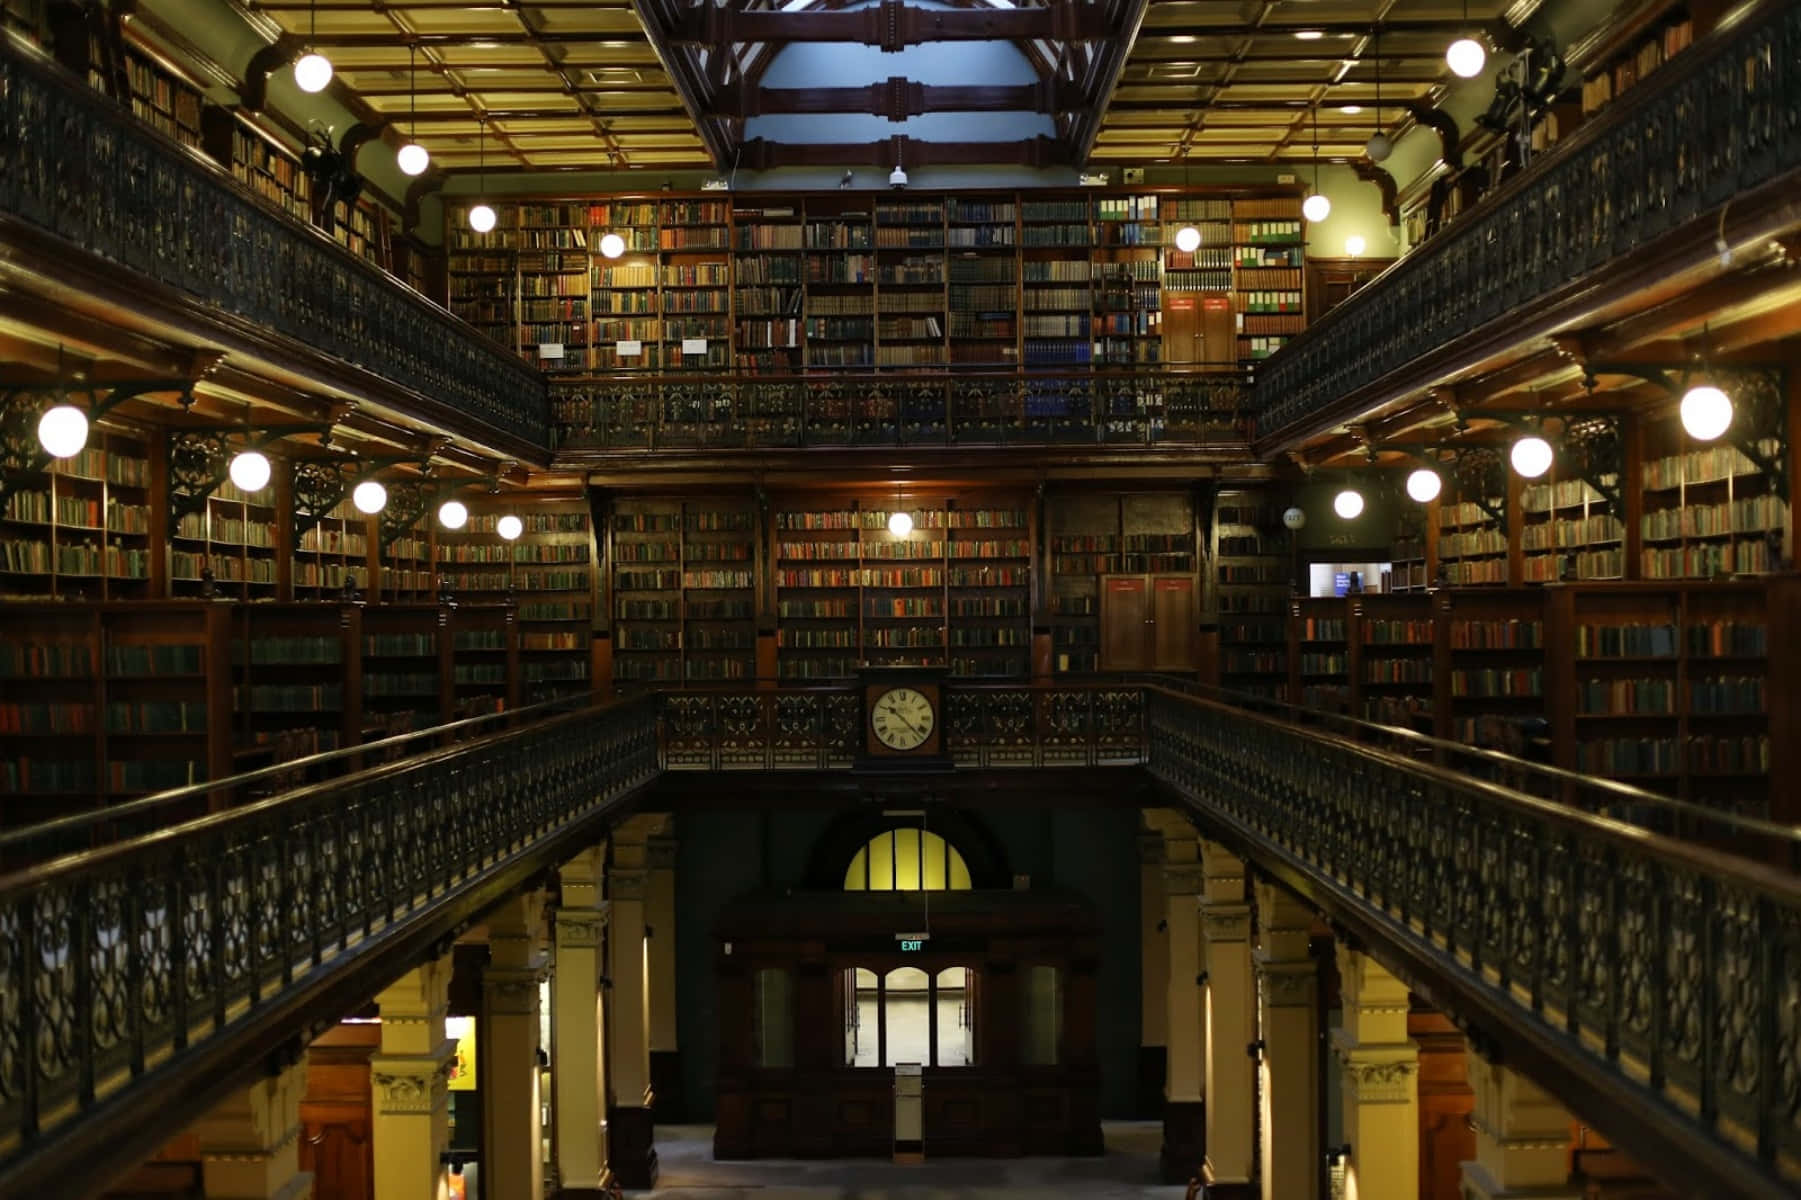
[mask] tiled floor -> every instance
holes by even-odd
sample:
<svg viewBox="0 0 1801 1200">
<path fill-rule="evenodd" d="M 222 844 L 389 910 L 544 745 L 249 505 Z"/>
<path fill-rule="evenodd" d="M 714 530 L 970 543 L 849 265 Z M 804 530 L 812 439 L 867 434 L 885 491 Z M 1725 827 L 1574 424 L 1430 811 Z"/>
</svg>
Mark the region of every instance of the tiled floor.
<svg viewBox="0 0 1801 1200">
<path fill-rule="evenodd" d="M 873 1160 L 715 1162 L 711 1155 L 711 1126 L 658 1126 L 656 1134 L 661 1171 L 657 1190 L 638 1194 L 663 1200 L 1018 1200 L 1041 1196 L 1069 1200 L 1180 1200 L 1186 1189 L 1156 1183 L 1161 1126 L 1154 1122 L 1109 1122 L 1104 1125 L 1107 1154 L 1090 1158 L 930 1159 L 920 1165 L 898 1166 Z"/>
</svg>

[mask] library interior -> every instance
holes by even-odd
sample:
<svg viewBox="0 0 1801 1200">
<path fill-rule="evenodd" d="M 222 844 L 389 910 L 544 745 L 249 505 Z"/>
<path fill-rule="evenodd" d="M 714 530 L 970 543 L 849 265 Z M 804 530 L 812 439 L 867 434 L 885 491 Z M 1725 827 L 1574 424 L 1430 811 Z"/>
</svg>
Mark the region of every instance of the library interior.
<svg viewBox="0 0 1801 1200">
<path fill-rule="evenodd" d="M 1203 1200 L 1762 1200 L 1801 1195 L 1801 593 L 1789 491 L 1801 462 L 1801 4 L 1755 0 L 0 0 L 0 1200 L 599 1200 L 629 1191 L 697 1199 L 1061 1194 Z"/>
</svg>

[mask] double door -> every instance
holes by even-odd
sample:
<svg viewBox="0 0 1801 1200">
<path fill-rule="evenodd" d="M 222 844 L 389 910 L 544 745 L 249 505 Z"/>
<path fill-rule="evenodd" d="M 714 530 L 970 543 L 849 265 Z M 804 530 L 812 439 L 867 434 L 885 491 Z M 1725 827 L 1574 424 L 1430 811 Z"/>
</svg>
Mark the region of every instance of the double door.
<svg viewBox="0 0 1801 1200">
<path fill-rule="evenodd" d="M 1196 582 L 1191 574 L 1114 574 L 1101 577 L 1100 628 L 1100 670 L 1110 672 L 1137 671 L 1187 671 L 1195 668 L 1198 609 Z"/>
</svg>

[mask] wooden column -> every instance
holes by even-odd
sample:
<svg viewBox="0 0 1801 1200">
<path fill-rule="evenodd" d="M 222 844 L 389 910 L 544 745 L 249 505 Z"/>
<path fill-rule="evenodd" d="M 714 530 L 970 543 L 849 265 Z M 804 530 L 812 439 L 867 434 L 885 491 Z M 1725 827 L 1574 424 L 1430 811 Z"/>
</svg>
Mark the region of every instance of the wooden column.
<svg viewBox="0 0 1801 1200">
<path fill-rule="evenodd" d="M 1203 1176 L 1210 1200 L 1247 1200 L 1256 1194 L 1252 1179 L 1254 1114 L 1256 1082 L 1249 1046 L 1255 1040 L 1256 1004 L 1250 953 L 1250 908 L 1245 899 L 1246 865 L 1219 844 L 1202 842 L 1203 893 L 1199 913 L 1204 942 L 1207 983 L 1204 996 L 1206 1080 L 1206 1155 Z"/>
<path fill-rule="evenodd" d="M 677 843 L 673 837 L 659 836 L 647 841 L 647 877 L 646 908 L 648 967 L 650 1080 L 656 1099 L 657 1119 L 666 1123 L 681 1119 L 681 1072 L 677 1025 L 676 966 L 676 873 Z"/>
<path fill-rule="evenodd" d="M 482 1189 L 485 1200 L 540 1200 L 543 1194 L 542 1136 L 539 1061 L 539 995 L 546 967 L 538 946 L 544 898 L 535 891 L 508 898 L 488 921 L 490 960 L 482 975 L 482 1034 L 481 1089 L 483 1133 Z"/>
<path fill-rule="evenodd" d="M 647 949 L 645 939 L 647 868 L 646 828 L 635 828 L 643 818 L 636 818 L 618 831 L 607 879 L 610 907 L 608 943 L 611 1011 L 609 1025 L 609 1072 L 611 1087 L 608 1124 L 609 1165 L 623 1188 L 654 1187 L 657 1170 L 651 1107 L 653 1100 L 649 1074 Z"/>
<path fill-rule="evenodd" d="M 1165 1003 L 1166 1078 L 1164 1093 L 1164 1131 L 1161 1158 L 1162 1179 L 1167 1183 L 1184 1183 L 1198 1174 L 1206 1155 L 1205 1064 L 1201 942 L 1198 905 L 1203 883 L 1197 840 L 1191 827 L 1173 812 L 1165 824 L 1162 888 L 1167 989 Z"/>
<path fill-rule="evenodd" d="M 606 1097 L 601 950 L 608 913 L 607 902 L 600 898 L 605 845 L 585 850 L 560 868 L 561 901 L 555 915 L 555 953 L 552 984 L 554 1127 L 555 1160 L 562 1199 L 599 1200 L 608 1181 L 605 1120 Z"/>
</svg>

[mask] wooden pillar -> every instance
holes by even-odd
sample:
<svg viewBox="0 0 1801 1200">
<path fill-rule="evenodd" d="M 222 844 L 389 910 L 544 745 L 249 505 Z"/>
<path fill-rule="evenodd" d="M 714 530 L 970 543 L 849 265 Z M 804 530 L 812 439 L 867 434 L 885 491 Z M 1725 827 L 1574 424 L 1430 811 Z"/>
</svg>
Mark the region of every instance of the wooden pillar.
<svg viewBox="0 0 1801 1200">
<path fill-rule="evenodd" d="M 193 1125 L 201 1161 L 205 1200 L 310 1200 L 314 1193 L 313 1176 L 299 1168 L 300 1102 L 305 1089 L 305 1063 L 288 1066 L 272 1077 L 265 1077 L 233 1094 Z"/>
<path fill-rule="evenodd" d="M 1246 1200 L 1255 1194 L 1252 1178 L 1256 1078 L 1249 1045 L 1256 1039 L 1256 1005 L 1250 955 L 1250 908 L 1245 899 L 1245 864 L 1218 843 L 1202 842 L 1203 893 L 1200 908 L 1200 924 L 1205 946 L 1204 1051 L 1206 1066 L 1206 1157 L 1203 1175 L 1210 1200 Z"/>
<path fill-rule="evenodd" d="M 482 975 L 482 1037 L 481 1088 L 483 1131 L 483 1200 L 540 1200 L 543 1194 L 542 1139 L 539 1061 L 539 998 L 546 967 L 538 946 L 544 898 L 536 891 L 509 898 L 488 921 L 490 960 Z"/>
<path fill-rule="evenodd" d="M 1475 1109 L 1472 1120 L 1476 1135 L 1475 1160 L 1463 1163 L 1462 1194 L 1465 1200 L 1582 1200 L 1584 1187 L 1571 1181 L 1571 1145 L 1574 1122 L 1568 1111 L 1545 1091 L 1519 1074 L 1471 1053 L 1468 1066 L 1475 1092 Z"/>
<path fill-rule="evenodd" d="M 1162 1115 L 1166 1067 L 1166 1032 L 1169 986 L 1167 926 L 1163 888 L 1163 835 L 1156 829 L 1139 830 L 1140 885 L 1141 1000 L 1137 1111 L 1139 1119 L 1156 1119 Z"/>
<path fill-rule="evenodd" d="M 673 837 L 659 836 L 647 841 L 646 931 L 648 952 L 649 1038 L 650 1082 L 656 1098 L 656 1119 L 666 1123 L 681 1120 L 680 1057 L 678 1039 L 676 983 L 676 871 L 677 843 Z"/>
<path fill-rule="evenodd" d="M 1183 1183 L 1198 1175 L 1206 1154 L 1205 1069 L 1203 1026 L 1202 956 L 1198 910 L 1202 881 L 1196 836 L 1186 822 L 1172 814 L 1173 820 L 1165 823 L 1164 863 L 1161 883 L 1167 987 L 1165 998 L 1165 1078 L 1161 1172 L 1165 1183 Z"/>
<path fill-rule="evenodd" d="M 1310 952 L 1312 912 L 1296 898 L 1270 883 L 1255 887 L 1259 924 L 1254 959 L 1257 970 L 1260 1026 L 1264 1048 L 1262 1056 L 1261 1200 L 1320 1200 L 1323 1162 L 1317 987 L 1318 968 Z"/>
<path fill-rule="evenodd" d="M 1339 944 L 1338 953 L 1344 1020 L 1335 1034 L 1335 1051 L 1341 1066 L 1344 1134 L 1350 1149 L 1345 1200 L 1419 1200 L 1419 1126 L 1417 1092 L 1417 1047 L 1406 1035 L 1410 999 L 1407 987 L 1364 953 Z"/>
<path fill-rule="evenodd" d="M 441 1158 L 449 1143 L 447 1079 L 454 1063 L 454 1046 L 445 1029 L 452 961 L 449 954 L 412 969 L 377 996 L 382 1026 L 380 1052 L 370 1060 L 373 1098 L 374 1200 L 437 1200 L 444 1174 Z"/>
<path fill-rule="evenodd" d="M 605 1111 L 606 1097 L 601 947 L 608 914 L 607 902 L 600 898 L 605 851 L 604 844 L 581 853 L 560 868 L 561 901 L 555 915 L 555 952 L 552 988 L 552 1071 L 555 1167 L 562 1200 L 599 1200 L 607 1184 Z"/>
<path fill-rule="evenodd" d="M 648 1044 L 648 971 L 645 923 L 648 855 L 643 832 L 630 830 L 638 818 L 617 832 L 608 878 L 610 909 L 608 941 L 611 986 L 608 1059 L 611 1088 L 608 1125 L 609 1165 L 622 1187 L 641 1189 L 655 1186 L 657 1167 L 652 1118 Z"/>
</svg>

